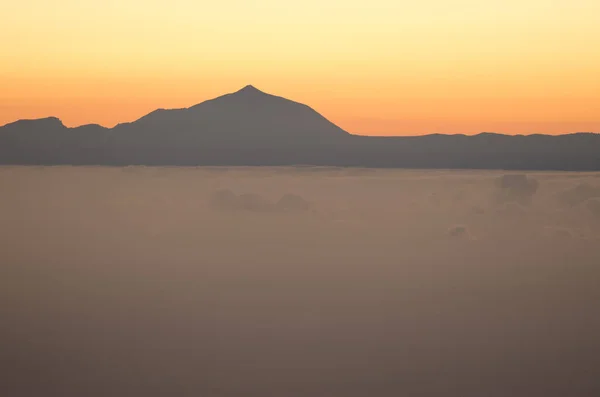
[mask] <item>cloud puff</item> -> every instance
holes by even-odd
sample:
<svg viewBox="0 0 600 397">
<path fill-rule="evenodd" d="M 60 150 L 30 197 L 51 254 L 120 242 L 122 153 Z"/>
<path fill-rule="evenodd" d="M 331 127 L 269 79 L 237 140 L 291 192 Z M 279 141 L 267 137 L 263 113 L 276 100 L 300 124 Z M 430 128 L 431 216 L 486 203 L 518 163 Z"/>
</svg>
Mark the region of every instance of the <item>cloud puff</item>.
<svg viewBox="0 0 600 397">
<path fill-rule="evenodd" d="M 531 178 L 524 174 L 505 174 L 496 180 L 496 185 L 497 189 L 494 196 L 496 201 L 500 203 L 512 202 L 516 202 L 523 205 L 527 205 L 531 204 L 532 199 L 539 187 L 539 182 L 535 179 Z"/>
<path fill-rule="evenodd" d="M 464 225 L 454 225 L 447 230 L 447 235 L 453 238 L 472 239 L 474 238 L 470 231 L 468 226 Z"/>
<path fill-rule="evenodd" d="M 210 201 L 211 207 L 222 210 L 239 210 L 255 212 L 268 212 L 273 211 L 275 207 L 269 200 L 257 194 L 248 193 L 237 195 L 229 189 L 221 189 L 212 194 Z"/>
<path fill-rule="evenodd" d="M 294 194 L 284 194 L 276 204 L 277 209 L 284 212 L 302 212 L 311 210 L 313 207 L 313 205 L 302 197 L 298 195 Z"/>
<path fill-rule="evenodd" d="M 600 219 L 600 198 L 592 198 L 585 201 L 584 204 L 588 211 L 590 212 L 596 217 Z"/>
<path fill-rule="evenodd" d="M 275 206 L 270 201 L 263 197 L 257 194 L 251 193 L 246 193 L 238 196 L 238 202 L 241 209 L 254 212 L 270 212 L 274 210 Z"/>
<path fill-rule="evenodd" d="M 210 198 L 210 205 L 214 208 L 224 210 L 231 210 L 238 209 L 239 207 L 238 197 L 235 193 L 228 189 L 220 189 L 212 194 Z"/>
<path fill-rule="evenodd" d="M 596 197 L 600 197 L 600 187 L 594 186 L 587 183 L 581 183 L 576 186 L 565 190 L 557 194 L 557 200 L 562 204 L 566 206 L 576 206 L 588 200 Z"/>
</svg>

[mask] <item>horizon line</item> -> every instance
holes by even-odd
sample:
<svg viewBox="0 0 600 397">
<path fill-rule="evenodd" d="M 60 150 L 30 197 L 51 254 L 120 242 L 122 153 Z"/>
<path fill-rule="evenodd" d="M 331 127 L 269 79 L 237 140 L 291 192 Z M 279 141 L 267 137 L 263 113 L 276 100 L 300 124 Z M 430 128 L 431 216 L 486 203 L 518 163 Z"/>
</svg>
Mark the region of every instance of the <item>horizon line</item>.
<svg viewBox="0 0 600 397">
<path fill-rule="evenodd" d="M 240 89 L 207 99 L 185 107 L 163 108 L 159 107 L 131 121 L 122 121 L 115 124 L 111 127 L 97 123 L 86 123 L 78 125 L 70 126 L 65 125 L 60 117 L 52 115 L 35 118 L 26 118 L 18 119 L 0 126 L 2 128 L 21 122 L 40 121 L 54 119 L 60 122 L 62 126 L 68 129 L 74 129 L 92 126 L 108 130 L 111 130 L 121 125 L 134 123 L 154 112 L 161 111 L 188 110 L 194 107 L 213 100 L 231 95 L 247 92 L 253 92 L 294 102 L 306 106 L 311 106 L 284 97 L 268 93 L 257 88 L 253 84 L 248 84 Z M 560 136 L 580 134 L 590 134 L 599 135 L 600 131 L 575 131 L 552 134 L 540 132 L 524 133 L 509 133 L 493 131 L 483 131 L 468 133 L 454 133 L 428 132 L 420 134 L 404 134 L 400 135 L 392 134 L 386 134 L 382 135 L 374 134 L 363 134 L 350 132 L 338 126 L 334 123 L 336 126 L 352 136 L 365 137 L 393 138 L 406 137 L 406 138 L 438 135 L 445 136 L 476 136 L 486 134 L 520 137 L 531 136 Z"/>
</svg>

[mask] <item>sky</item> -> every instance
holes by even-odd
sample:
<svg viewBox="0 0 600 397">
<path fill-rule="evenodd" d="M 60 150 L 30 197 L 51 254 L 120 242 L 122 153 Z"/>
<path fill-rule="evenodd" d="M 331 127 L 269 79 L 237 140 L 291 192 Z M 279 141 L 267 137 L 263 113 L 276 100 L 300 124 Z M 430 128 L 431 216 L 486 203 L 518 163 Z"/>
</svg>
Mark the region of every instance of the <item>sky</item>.
<svg viewBox="0 0 600 397">
<path fill-rule="evenodd" d="M 349 0 L 102 0 L 3 0 L 0 9 L 0 125 L 24 118 L 57 116 L 68 126 L 97 123 L 110 127 L 120 122 L 132 121 L 157 108 L 184 108 L 251 84 L 264 91 L 308 104 L 348 132 L 372 135 L 410 135 L 430 133 L 562 133 L 600 130 L 600 0 L 371 0 L 367 1 Z"/>
</svg>

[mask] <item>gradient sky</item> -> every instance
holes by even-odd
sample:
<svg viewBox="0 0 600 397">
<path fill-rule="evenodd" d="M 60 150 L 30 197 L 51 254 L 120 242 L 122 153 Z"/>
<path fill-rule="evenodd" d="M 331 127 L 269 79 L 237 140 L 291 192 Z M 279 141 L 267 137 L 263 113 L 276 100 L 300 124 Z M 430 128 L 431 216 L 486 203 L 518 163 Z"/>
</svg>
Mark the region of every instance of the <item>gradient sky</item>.
<svg viewBox="0 0 600 397">
<path fill-rule="evenodd" d="M 366 0 L 225 0 L 215 1 L 193 0 L 5 0 L 0 7 L 3 18 L 0 27 L 0 125 L 22 118 L 57 116 L 69 127 L 93 122 L 108 126 L 138 118 L 156 108 L 186 107 L 251 84 L 264 91 L 306 103 L 343 128 L 354 133 L 382 135 L 433 133 L 477 133 L 485 130 L 508 133 L 558 133 L 600 130 L 600 0 Z"/>
</svg>

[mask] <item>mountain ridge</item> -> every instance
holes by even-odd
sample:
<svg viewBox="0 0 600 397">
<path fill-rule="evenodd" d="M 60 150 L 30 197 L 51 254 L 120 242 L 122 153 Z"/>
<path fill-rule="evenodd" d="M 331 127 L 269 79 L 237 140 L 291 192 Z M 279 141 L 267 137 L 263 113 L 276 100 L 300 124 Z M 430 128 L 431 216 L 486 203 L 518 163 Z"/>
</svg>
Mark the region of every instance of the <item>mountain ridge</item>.
<svg viewBox="0 0 600 397">
<path fill-rule="evenodd" d="M 180 165 L 307 165 L 418 168 L 436 168 L 566 170 L 600 170 L 600 134 L 581 132 L 559 135 L 510 135 L 488 132 L 473 135 L 457 134 L 435 134 L 407 136 L 367 136 L 350 134 L 307 105 L 263 92 L 250 84 L 237 91 L 207 100 L 187 108 L 171 109 L 157 109 L 132 122 L 122 123 L 110 128 L 95 124 L 67 128 L 58 117 L 14 121 L 0 128 L 0 164 L 9 164 Z"/>
<path fill-rule="evenodd" d="M 242 94 L 248 92 L 256 93 L 286 101 L 306 107 L 311 110 L 316 111 L 308 105 L 288 99 L 288 98 L 267 93 L 257 88 L 253 85 L 249 84 L 234 92 L 225 94 L 199 102 L 188 107 L 176 108 L 157 108 L 142 116 L 132 121 L 121 122 L 112 127 L 108 127 L 97 123 L 89 123 L 81 125 L 69 127 L 65 126 L 61 119 L 55 116 L 51 116 L 29 119 L 20 119 L 0 125 L 0 129 L 22 122 L 32 122 L 50 120 L 54 120 L 60 122 L 65 128 L 72 129 L 93 126 L 97 126 L 108 130 L 115 129 L 120 126 L 133 124 L 157 113 L 176 111 L 184 111 L 196 108 L 206 103 L 237 94 Z M 381 138 L 403 138 L 433 136 L 460 136 L 471 137 L 481 135 L 488 135 L 514 137 L 525 136 L 547 136 L 551 137 L 584 134 L 589 134 L 600 135 L 600 132 L 584 131 L 578 131 L 559 134 L 545 134 L 541 133 L 523 134 L 508 134 L 490 131 L 484 131 L 472 134 L 456 133 L 431 133 L 415 135 L 365 135 L 353 133 L 346 131 L 349 134 L 356 136 L 374 137 Z"/>
</svg>

